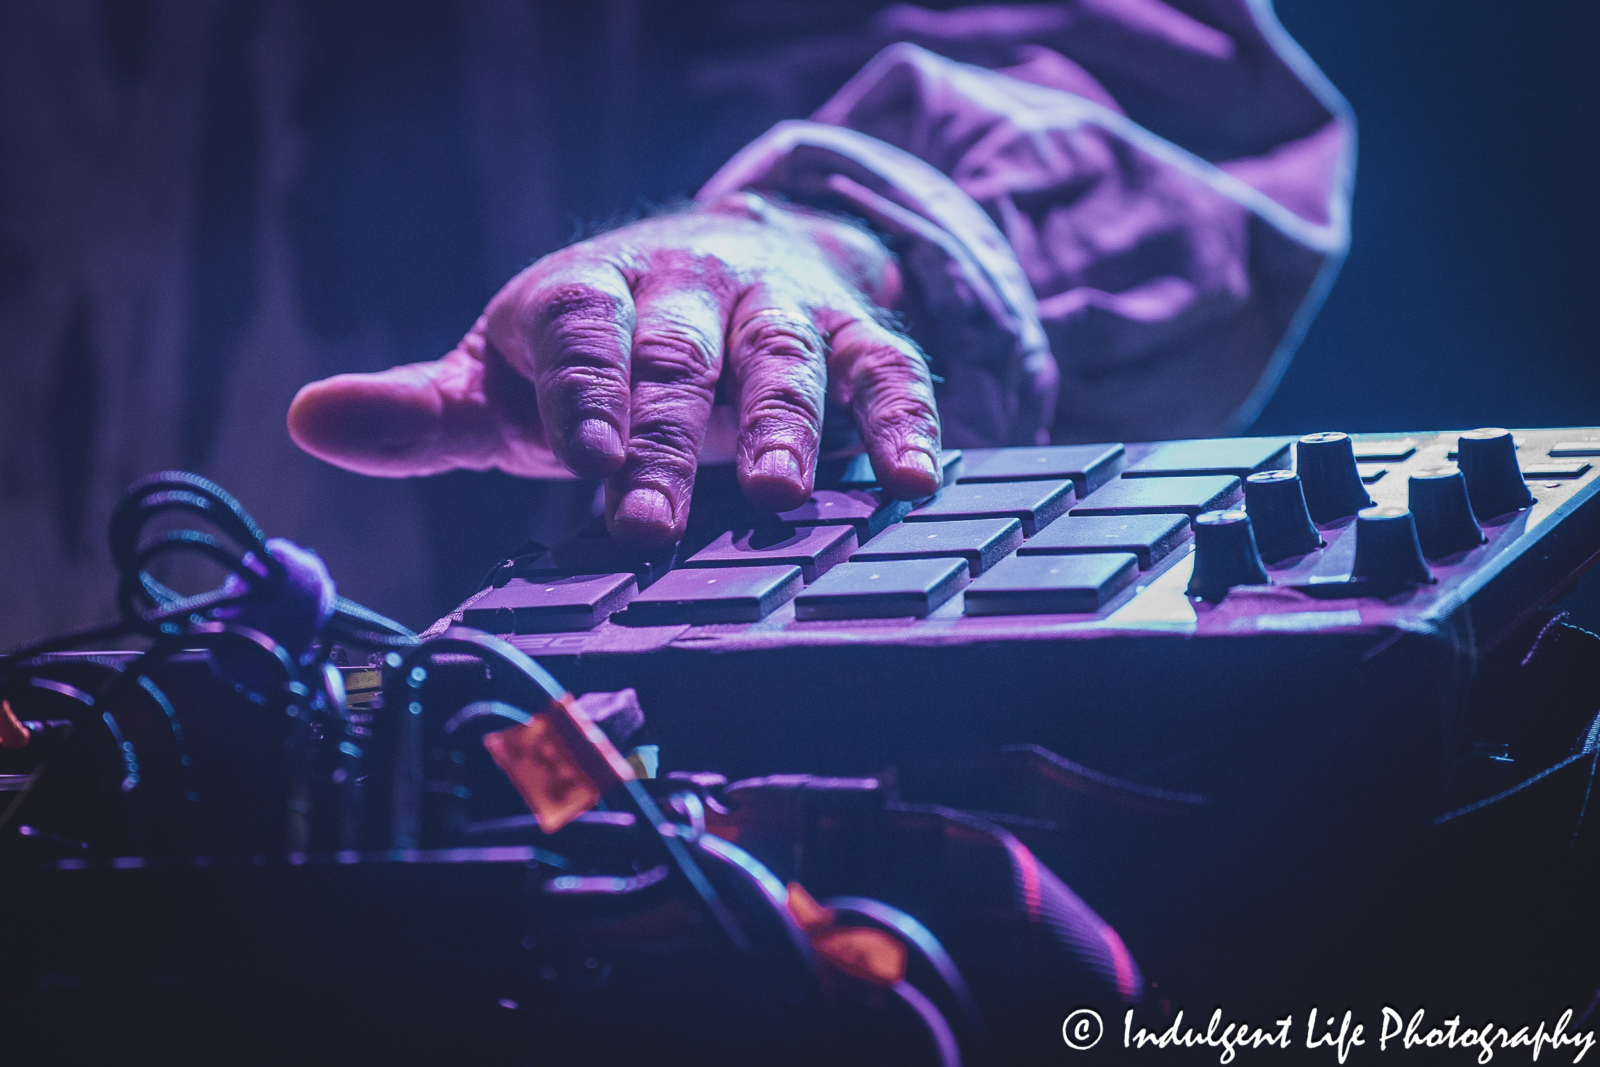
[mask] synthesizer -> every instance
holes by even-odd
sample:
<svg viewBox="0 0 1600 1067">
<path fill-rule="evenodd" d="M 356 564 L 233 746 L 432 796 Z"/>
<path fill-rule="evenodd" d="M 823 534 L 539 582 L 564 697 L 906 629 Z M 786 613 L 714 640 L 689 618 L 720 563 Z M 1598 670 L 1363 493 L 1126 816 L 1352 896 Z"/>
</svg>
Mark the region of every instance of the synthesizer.
<svg viewBox="0 0 1600 1067">
<path fill-rule="evenodd" d="M 952 452 L 945 456 L 946 486 L 929 501 L 883 500 L 864 458 L 835 468 L 805 506 L 780 515 L 752 513 L 727 480 L 703 475 L 684 544 L 652 557 L 621 551 L 597 525 L 567 543 L 510 558 L 448 619 L 498 634 L 541 661 L 574 690 L 637 688 L 668 761 L 746 771 L 869 772 L 906 755 L 1012 743 L 1041 744 L 1131 780 L 1209 796 L 1326 774 L 1339 752 L 1401 761 L 1413 805 L 1438 806 L 1449 771 L 1445 733 L 1475 663 L 1580 574 L 1600 547 L 1600 430 L 1546 429 L 1251 438 Z"/>
<path fill-rule="evenodd" d="M 702 477 L 687 538 L 672 552 L 644 558 L 618 550 L 597 524 L 563 545 L 518 552 L 446 620 L 494 632 L 541 662 L 573 691 L 637 689 L 664 772 L 712 768 L 731 777 L 793 773 L 882 776 L 906 800 L 993 812 L 1117 927 L 1149 972 L 1189 976 L 1195 995 L 1261 997 L 1265 972 L 1313 986 L 1343 976 L 1348 988 L 1438 988 L 1437 952 L 1418 946 L 1419 930 L 1447 921 L 1433 821 L 1545 767 L 1469 735 L 1464 723 L 1475 673 L 1498 646 L 1513 647 L 1600 554 L 1600 429 L 1572 428 L 1271 437 L 965 451 L 945 456 L 946 486 L 926 502 L 884 500 L 864 459 L 835 467 L 804 507 L 778 516 L 751 513 L 729 479 Z M 1491 967 L 1477 992 L 1504 995 Z M 1463 929 L 1489 922 L 1467 907 Z"/>
</svg>

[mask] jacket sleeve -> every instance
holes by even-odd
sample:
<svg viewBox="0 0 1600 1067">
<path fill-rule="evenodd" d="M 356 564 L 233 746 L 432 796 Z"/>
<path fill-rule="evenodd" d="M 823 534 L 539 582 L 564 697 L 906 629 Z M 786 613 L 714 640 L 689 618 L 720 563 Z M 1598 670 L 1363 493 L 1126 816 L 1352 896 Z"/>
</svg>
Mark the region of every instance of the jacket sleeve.
<svg viewBox="0 0 1600 1067">
<path fill-rule="evenodd" d="M 1203 436 L 1244 429 L 1268 397 L 1333 278 L 1347 245 L 1355 127 L 1346 105 L 1278 25 L 1264 0 L 1088 0 L 1061 5 L 971 8 L 944 14 L 897 6 L 880 17 L 875 32 L 894 40 L 807 121 L 781 123 L 730 160 L 701 191 L 704 198 L 750 187 L 863 217 L 892 240 L 908 277 L 907 326 L 934 364 L 947 443 L 960 446 Z"/>
</svg>

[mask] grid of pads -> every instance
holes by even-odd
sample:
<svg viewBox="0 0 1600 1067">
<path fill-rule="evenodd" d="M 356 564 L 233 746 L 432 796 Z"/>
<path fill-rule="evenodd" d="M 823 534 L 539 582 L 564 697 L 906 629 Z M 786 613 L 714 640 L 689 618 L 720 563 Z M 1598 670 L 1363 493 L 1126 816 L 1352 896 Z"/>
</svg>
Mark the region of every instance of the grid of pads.
<svg viewBox="0 0 1600 1067">
<path fill-rule="evenodd" d="M 1122 445 L 1082 445 L 947 452 L 946 485 L 935 497 L 915 503 L 885 500 L 864 457 L 859 457 L 800 507 L 780 514 L 757 515 L 735 501 L 720 517 L 714 503 L 696 500 L 696 525 L 682 546 L 652 554 L 632 553 L 610 542 L 600 528 L 510 568 L 510 576 L 466 607 L 464 622 L 497 633 L 537 633 L 591 629 L 610 619 L 622 625 L 757 623 L 792 600 L 796 622 L 927 616 L 962 592 L 962 611 L 968 615 L 1093 614 L 1185 543 L 1195 514 L 1236 504 L 1242 497 L 1241 479 L 1253 471 L 1288 466 L 1289 438 L 1244 438 L 1168 443 L 1128 466 Z"/>
</svg>

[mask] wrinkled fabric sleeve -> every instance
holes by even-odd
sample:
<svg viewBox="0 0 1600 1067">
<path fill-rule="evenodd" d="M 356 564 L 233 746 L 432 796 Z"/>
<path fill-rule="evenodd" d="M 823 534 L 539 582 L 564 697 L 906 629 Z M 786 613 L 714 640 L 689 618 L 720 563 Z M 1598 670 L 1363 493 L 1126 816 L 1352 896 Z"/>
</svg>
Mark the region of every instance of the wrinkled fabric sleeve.
<svg viewBox="0 0 1600 1067">
<path fill-rule="evenodd" d="M 883 14 L 875 31 L 897 42 L 885 48 L 806 122 L 784 122 L 740 152 L 700 192 L 705 199 L 746 187 L 861 216 L 888 238 L 901 256 L 908 281 L 907 324 L 935 369 L 947 444 L 963 447 L 1057 441 L 1160 439 L 1237 432 L 1249 424 L 1276 383 L 1346 251 L 1355 128 L 1347 107 L 1279 26 L 1264 0 L 1089 0 L 1077 3 L 935 12 L 900 6 Z"/>
</svg>

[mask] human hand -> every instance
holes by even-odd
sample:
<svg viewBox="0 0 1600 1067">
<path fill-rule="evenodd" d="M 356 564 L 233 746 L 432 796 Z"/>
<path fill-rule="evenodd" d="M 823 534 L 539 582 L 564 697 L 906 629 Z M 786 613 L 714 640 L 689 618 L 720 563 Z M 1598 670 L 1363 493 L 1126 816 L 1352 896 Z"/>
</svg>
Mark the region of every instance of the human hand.
<svg viewBox="0 0 1600 1067">
<path fill-rule="evenodd" d="M 743 493 L 755 505 L 777 511 L 800 505 L 812 490 L 826 397 L 850 411 L 882 485 L 893 496 L 913 499 L 939 487 L 939 425 L 929 373 L 914 345 L 879 322 L 876 308 L 893 307 L 901 292 L 898 269 L 878 241 L 843 222 L 770 204 L 752 194 L 736 194 L 687 211 L 642 221 L 548 255 L 507 283 L 459 345 L 441 359 L 370 374 L 345 374 L 304 386 L 287 416 L 293 440 L 311 454 L 360 473 L 397 477 L 490 467 L 529 477 L 604 477 L 607 525 L 617 539 L 642 546 L 669 543 L 683 534 L 697 463 L 734 460 Z M 732 410 L 712 407 L 720 383 Z"/>
</svg>

